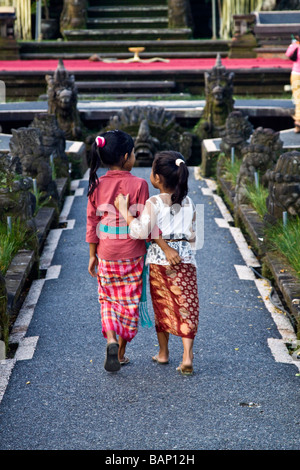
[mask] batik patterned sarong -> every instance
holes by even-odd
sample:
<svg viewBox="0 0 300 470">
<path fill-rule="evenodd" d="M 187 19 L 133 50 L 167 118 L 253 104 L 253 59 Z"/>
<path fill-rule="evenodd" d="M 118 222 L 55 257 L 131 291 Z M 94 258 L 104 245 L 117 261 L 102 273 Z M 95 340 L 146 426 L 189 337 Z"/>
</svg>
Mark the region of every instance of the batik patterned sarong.
<svg viewBox="0 0 300 470">
<path fill-rule="evenodd" d="M 300 123 L 300 74 L 292 72 L 291 75 L 291 85 L 294 103 L 295 105 L 295 109 L 294 120 L 299 123 Z"/>
<path fill-rule="evenodd" d="M 150 264 L 150 289 L 155 316 L 155 326 L 157 332 L 167 332 L 177 336 L 189 338 L 194 338 L 197 332 L 199 315 L 199 304 L 197 284 L 197 274 L 195 265 L 184 263 L 173 266 L 167 266 Z"/>
<path fill-rule="evenodd" d="M 142 292 L 142 275 L 144 263 L 144 257 L 142 256 L 137 258 L 128 260 L 110 261 L 100 259 L 98 265 L 98 274 L 97 272 L 99 301 L 101 308 L 102 334 L 106 337 L 106 332 L 110 330 L 114 331 L 124 339 L 128 341 L 132 340 L 138 331 L 139 313 L 139 304 Z"/>
</svg>

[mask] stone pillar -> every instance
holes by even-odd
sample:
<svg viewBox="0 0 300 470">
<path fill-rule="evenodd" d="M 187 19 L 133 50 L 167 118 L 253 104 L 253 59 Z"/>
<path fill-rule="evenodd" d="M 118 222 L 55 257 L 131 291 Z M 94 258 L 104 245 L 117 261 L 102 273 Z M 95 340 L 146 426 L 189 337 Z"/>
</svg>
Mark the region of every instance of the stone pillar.
<svg viewBox="0 0 300 470">
<path fill-rule="evenodd" d="M 168 10 L 169 28 L 192 28 L 193 23 L 191 11 L 190 4 L 189 0 L 168 0 Z"/>
<path fill-rule="evenodd" d="M 14 23 L 16 19 L 15 10 L 13 7 L 9 7 L 0 7 L 0 60 L 19 60 L 19 47 L 15 38 L 14 29 Z"/>
<path fill-rule="evenodd" d="M 4 277 L 0 270 L 0 360 L 5 359 L 5 355 L 6 349 L 8 345 L 9 327 L 9 319 L 7 311 L 7 291 Z"/>
<path fill-rule="evenodd" d="M 60 19 L 60 27 L 62 35 L 64 30 L 81 29 L 86 29 L 86 12 L 88 4 L 87 0 L 64 0 L 63 8 Z"/>
<path fill-rule="evenodd" d="M 257 41 L 254 32 L 255 18 L 255 14 L 246 14 L 242 15 L 233 15 L 234 27 L 234 33 L 233 38 L 230 44 L 229 57 L 232 58 L 255 58 L 257 55 L 255 49 L 257 46 Z"/>
</svg>

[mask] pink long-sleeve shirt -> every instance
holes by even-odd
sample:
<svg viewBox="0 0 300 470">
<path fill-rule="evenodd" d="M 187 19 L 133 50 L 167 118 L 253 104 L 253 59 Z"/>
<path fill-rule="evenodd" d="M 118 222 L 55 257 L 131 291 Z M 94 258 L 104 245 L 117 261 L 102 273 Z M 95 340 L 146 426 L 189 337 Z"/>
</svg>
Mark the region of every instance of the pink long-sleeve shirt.
<svg viewBox="0 0 300 470">
<path fill-rule="evenodd" d="M 115 227 L 128 227 L 125 221 L 114 205 L 114 201 L 118 194 L 129 194 L 129 204 L 132 215 L 139 216 L 143 209 L 146 201 L 149 197 L 149 189 L 146 180 L 137 177 L 133 175 L 128 171 L 108 170 L 106 174 L 100 177 L 98 183 L 92 195 L 88 197 L 87 213 L 86 242 L 97 244 L 97 254 L 98 258 L 108 260 L 132 259 L 146 254 L 145 240 L 139 240 L 131 238 L 127 233 L 118 235 L 105 233 L 99 231 L 99 224 Z"/>
<path fill-rule="evenodd" d="M 295 61 L 293 61 L 292 71 L 300 74 L 300 52 L 299 43 L 297 42 L 292 42 L 286 51 L 285 55 L 290 58 L 294 52 L 297 47 L 298 49 L 298 53 L 297 60 Z"/>
</svg>

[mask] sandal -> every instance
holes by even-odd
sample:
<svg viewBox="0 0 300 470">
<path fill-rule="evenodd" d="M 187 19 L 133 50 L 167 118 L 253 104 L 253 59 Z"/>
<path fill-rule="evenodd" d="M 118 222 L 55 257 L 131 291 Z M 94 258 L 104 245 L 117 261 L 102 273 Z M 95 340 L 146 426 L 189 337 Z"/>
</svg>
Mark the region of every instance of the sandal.
<svg viewBox="0 0 300 470">
<path fill-rule="evenodd" d="M 182 366 L 182 364 L 180 364 L 176 369 L 176 370 L 181 372 L 182 375 L 193 375 L 193 366 Z"/>
<path fill-rule="evenodd" d="M 159 360 L 157 355 L 156 355 L 152 357 L 152 360 L 157 363 L 160 364 L 164 365 L 169 363 L 169 361 L 161 361 Z"/>
<path fill-rule="evenodd" d="M 107 345 L 106 350 L 106 355 L 104 365 L 105 370 L 109 371 L 110 372 L 115 372 L 119 370 L 121 366 L 118 357 L 119 344 L 117 343 L 111 343 Z"/>
<path fill-rule="evenodd" d="M 121 366 L 124 365 L 128 364 L 130 361 L 128 357 L 124 356 L 122 360 L 121 358 L 119 361 Z"/>
</svg>

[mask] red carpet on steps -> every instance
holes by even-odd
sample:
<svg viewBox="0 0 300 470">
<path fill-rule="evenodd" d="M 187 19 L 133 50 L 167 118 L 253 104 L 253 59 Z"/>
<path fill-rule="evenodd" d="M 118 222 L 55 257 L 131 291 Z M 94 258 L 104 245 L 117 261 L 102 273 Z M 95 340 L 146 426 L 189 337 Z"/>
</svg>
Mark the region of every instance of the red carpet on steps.
<svg viewBox="0 0 300 470">
<path fill-rule="evenodd" d="M 216 63 L 216 58 L 196 59 L 170 59 L 169 62 L 137 63 L 123 63 L 119 62 L 107 63 L 101 61 L 95 62 L 87 60 L 63 60 L 65 68 L 69 71 L 83 71 L 140 70 L 210 70 Z M 268 59 L 264 58 L 246 59 L 235 59 L 223 58 L 222 65 L 229 69 L 253 69 L 257 68 L 262 69 L 291 69 L 293 62 L 287 59 L 275 58 Z M 0 71 L 14 72 L 23 71 L 54 71 L 58 65 L 58 60 L 19 60 L 15 61 L 0 61 Z"/>
</svg>

